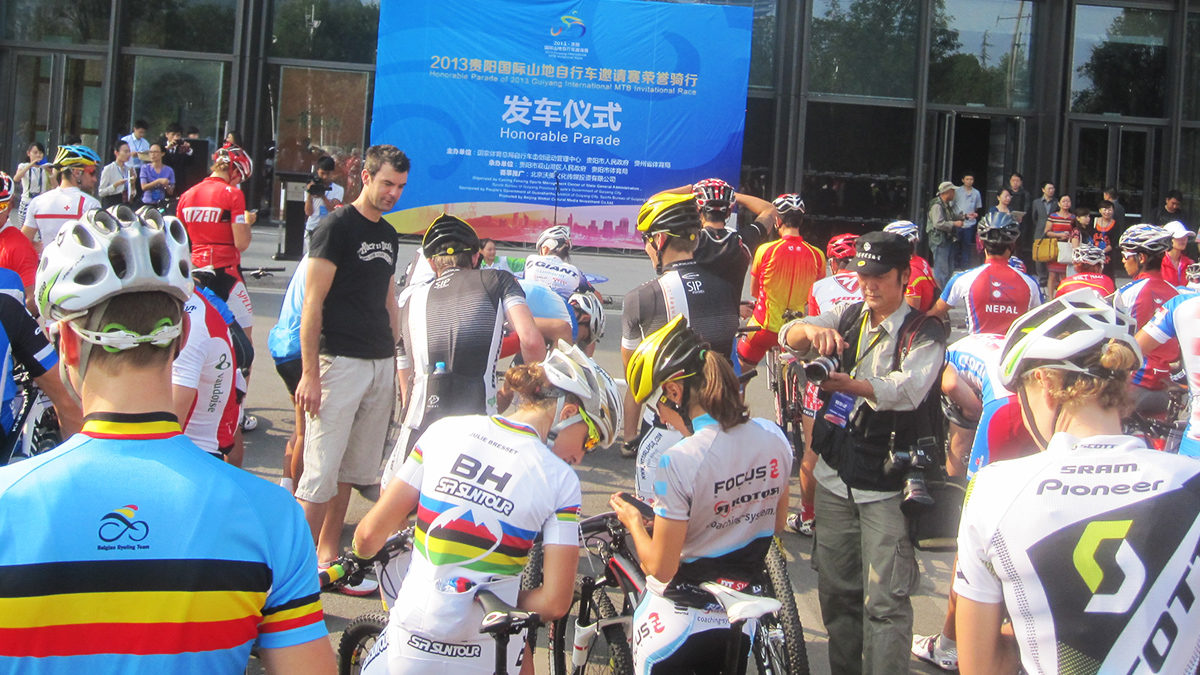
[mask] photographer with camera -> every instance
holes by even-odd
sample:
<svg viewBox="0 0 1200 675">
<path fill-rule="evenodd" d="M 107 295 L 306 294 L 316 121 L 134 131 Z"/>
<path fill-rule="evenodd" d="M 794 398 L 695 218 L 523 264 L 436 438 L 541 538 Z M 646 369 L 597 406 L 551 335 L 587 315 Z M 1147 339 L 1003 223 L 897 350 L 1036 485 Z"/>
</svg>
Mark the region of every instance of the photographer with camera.
<svg viewBox="0 0 1200 675">
<path fill-rule="evenodd" d="M 814 557 L 823 620 L 829 633 L 830 668 L 837 673 L 889 673 L 908 660 L 912 632 L 913 612 L 909 595 L 916 587 L 918 572 L 905 513 L 930 502 L 919 473 L 922 463 L 930 463 L 923 432 L 931 427 L 938 400 L 928 395 L 944 362 L 947 335 L 943 323 L 911 307 L 904 301 L 913 246 L 902 236 L 875 231 L 859 238 L 850 268 L 858 274 L 864 302 L 838 305 L 819 315 L 788 323 L 780 331 L 780 346 L 810 357 L 805 373 L 820 380 L 821 406 L 816 415 L 812 446 L 817 455 L 815 513 L 822 527 L 817 530 Z"/>
<path fill-rule="evenodd" d="M 308 235 L 317 227 L 323 217 L 342 205 L 344 194 L 344 188 L 333 181 L 336 167 L 333 157 L 323 156 L 316 162 L 316 171 L 307 185 L 304 203 L 305 214 L 307 218 L 305 225 L 306 231 L 305 241 L 307 246 Z"/>
</svg>

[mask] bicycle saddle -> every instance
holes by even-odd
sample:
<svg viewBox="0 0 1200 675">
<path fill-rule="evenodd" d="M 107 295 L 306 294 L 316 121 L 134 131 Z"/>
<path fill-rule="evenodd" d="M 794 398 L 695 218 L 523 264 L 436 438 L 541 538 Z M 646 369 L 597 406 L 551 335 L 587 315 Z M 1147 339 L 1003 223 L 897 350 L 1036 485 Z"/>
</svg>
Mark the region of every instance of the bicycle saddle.
<svg viewBox="0 0 1200 675">
<path fill-rule="evenodd" d="M 759 617 L 769 613 L 778 612 L 781 608 L 781 602 L 774 598 L 761 597 L 735 591 L 719 583 L 712 581 L 707 581 L 700 584 L 701 588 L 713 595 L 725 610 L 730 622 L 737 622 Z"/>
<path fill-rule="evenodd" d="M 506 633 L 514 633 L 539 622 L 539 616 L 535 613 L 518 609 L 507 604 L 493 593 L 487 590 L 479 590 L 475 596 L 476 601 L 483 607 L 484 615 L 481 625 L 480 632 L 489 634 Z"/>
</svg>

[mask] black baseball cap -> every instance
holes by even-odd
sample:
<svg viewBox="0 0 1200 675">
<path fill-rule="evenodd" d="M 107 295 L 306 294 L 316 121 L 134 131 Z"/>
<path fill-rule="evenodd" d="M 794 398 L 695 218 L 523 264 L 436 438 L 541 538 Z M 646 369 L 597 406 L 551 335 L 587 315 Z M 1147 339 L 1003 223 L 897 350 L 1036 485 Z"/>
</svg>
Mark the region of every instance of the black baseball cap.
<svg viewBox="0 0 1200 675">
<path fill-rule="evenodd" d="M 868 233 L 860 237 L 855 243 L 856 253 L 849 268 L 852 271 L 872 276 L 881 275 L 893 269 L 908 269 L 913 252 L 912 246 L 908 239 L 893 233 L 879 231 Z"/>
</svg>

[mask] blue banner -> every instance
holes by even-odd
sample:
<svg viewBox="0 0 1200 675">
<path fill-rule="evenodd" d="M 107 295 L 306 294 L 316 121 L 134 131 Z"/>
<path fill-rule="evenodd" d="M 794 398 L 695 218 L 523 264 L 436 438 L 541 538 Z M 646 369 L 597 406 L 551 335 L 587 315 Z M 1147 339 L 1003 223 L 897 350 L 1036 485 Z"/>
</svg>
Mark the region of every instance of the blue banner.
<svg viewBox="0 0 1200 675">
<path fill-rule="evenodd" d="M 577 244 L 641 248 L 634 223 L 638 206 L 653 193 L 713 176 L 739 182 L 753 10 L 743 7 L 622 0 L 533 1 L 525 0 L 384 0 L 381 9 L 371 142 L 396 144 L 412 158 L 412 170 L 398 210 L 387 217 L 401 232 L 421 232 L 443 209 L 472 221 L 482 236 L 511 241 L 534 241 L 538 232 L 554 223 L 570 224 Z"/>
</svg>

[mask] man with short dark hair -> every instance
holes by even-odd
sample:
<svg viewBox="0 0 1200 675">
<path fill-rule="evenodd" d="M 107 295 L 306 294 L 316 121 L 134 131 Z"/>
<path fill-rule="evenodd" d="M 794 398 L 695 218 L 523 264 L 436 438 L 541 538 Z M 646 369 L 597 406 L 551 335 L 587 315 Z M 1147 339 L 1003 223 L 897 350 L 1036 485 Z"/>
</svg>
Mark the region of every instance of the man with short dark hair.
<svg viewBox="0 0 1200 675">
<path fill-rule="evenodd" d="M 119 139 L 129 144 L 131 155 L 131 165 L 136 173 L 144 163 L 149 161 L 150 142 L 146 137 L 148 127 L 148 123 L 143 119 L 138 119 L 134 121 L 131 133 Z"/>
<path fill-rule="evenodd" d="M 965 171 L 962 175 L 962 184 L 956 188 L 954 200 L 956 209 L 964 216 L 964 223 L 960 231 L 960 236 L 953 263 L 955 269 L 965 269 L 971 267 L 973 262 L 976 258 L 976 226 L 983 203 L 980 191 L 974 188 L 975 176 L 973 171 Z"/>
<path fill-rule="evenodd" d="M 815 419 L 812 448 L 820 457 L 813 472 L 816 480 L 815 513 L 819 527 L 814 555 L 822 617 L 829 635 L 830 670 L 835 673 L 865 673 L 880 675 L 906 669 L 911 645 L 913 615 L 910 594 L 917 586 L 918 570 L 905 516 L 905 471 L 885 471 L 890 451 L 913 448 L 935 415 L 926 397 L 937 378 L 947 349 L 944 325 L 909 306 L 904 298 L 913 246 L 903 237 L 889 232 L 871 232 L 859 238 L 850 268 L 858 273 L 865 302 L 840 304 L 818 316 L 793 321 L 780 329 L 780 345 L 801 355 L 838 357 L 840 364 L 820 385 L 821 408 Z"/>
<path fill-rule="evenodd" d="M 352 486 L 376 483 L 395 392 L 394 353 L 399 324 L 393 288 L 398 240 L 397 232 L 381 216 L 393 208 L 408 181 L 409 157 L 392 145 L 376 145 L 368 150 L 362 176 L 364 189 L 353 203 L 328 215 L 312 233 L 301 321 L 302 374 L 294 398 L 309 415 L 304 452 L 304 473 L 294 491 L 304 510 L 322 564 L 337 559 Z M 345 592 L 363 594 L 373 592 L 378 585 L 368 581 Z"/>
<path fill-rule="evenodd" d="M 306 186 L 304 208 L 307 219 L 305 223 L 306 234 L 305 241 L 306 245 L 312 232 L 324 217 L 332 211 L 342 205 L 342 200 L 344 196 L 344 188 L 333 181 L 336 167 L 333 157 L 323 156 L 317 162 L 315 180 L 309 182 Z"/>
<path fill-rule="evenodd" d="M 1032 242 L 1037 236 L 1041 236 L 1039 231 L 1035 234 L 1030 213 L 1031 198 L 1027 190 L 1023 186 L 1023 175 L 1013 170 L 1009 177 L 1008 185 L 1010 197 L 1008 205 L 1010 211 L 1021 226 L 1021 236 L 1018 256 L 1023 260 L 1027 269 L 1033 269 Z"/>
<path fill-rule="evenodd" d="M 1180 222 L 1186 229 L 1188 224 L 1185 219 L 1185 215 L 1182 211 L 1182 194 L 1178 189 L 1173 189 L 1165 192 L 1163 206 L 1157 209 L 1154 219 L 1150 222 L 1160 227 L 1166 227 L 1167 224 L 1175 221 Z"/>
<path fill-rule="evenodd" d="M 1110 186 L 1105 188 L 1103 194 L 1103 199 L 1111 202 L 1113 211 L 1113 219 L 1115 222 L 1116 232 L 1113 237 L 1114 244 L 1124 229 L 1126 214 L 1126 208 L 1121 204 L 1118 191 L 1115 187 Z"/>
</svg>

